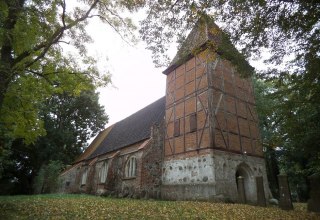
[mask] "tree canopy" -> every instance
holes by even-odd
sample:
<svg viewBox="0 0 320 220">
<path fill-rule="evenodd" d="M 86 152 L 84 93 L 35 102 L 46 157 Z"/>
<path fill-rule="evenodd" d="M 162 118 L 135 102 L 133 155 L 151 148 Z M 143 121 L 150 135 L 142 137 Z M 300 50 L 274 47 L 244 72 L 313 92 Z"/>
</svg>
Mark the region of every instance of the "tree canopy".
<svg viewBox="0 0 320 220">
<path fill-rule="evenodd" d="M 6 0 L 0 2 L 0 58 L 0 109 L 1 113 L 0 122 L 2 145 L 4 136 L 23 138 L 28 142 L 33 142 L 38 135 L 44 135 L 43 122 L 38 116 L 40 103 L 44 101 L 53 94 L 68 91 L 78 96 L 82 90 L 87 90 L 110 83 L 110 74 L 98 72 L 94 58 L 87 55 L 86 44 L 90 42 L 91 38 L 86 32 L 86 26 L 90 18 L 98 17 L 128 41 L 132 40 L 134 27 L 130 19 L 119 16 L 119 12 L 124 10 L 131 11 L 135 10 L 140 6 L 139 2 L 133 1 L 84 0 L 77 3 L 63 0 L 28 1 L 24 0 Z M 65 50 L 63 45 L 67 45 L 74 53 L 70 56 Z"/>
<path fill-rule="evenodd" d="M 8 156 L 10 163 L 5 166 L 4 174 L 0 180 L 1 189 L 0 194 L 7 193 L 31 193 L 33 184 L 40 184 L 37 188 L 36 192 L 50 192 L 45 190 L 41 190 L 42 187 L 47 187 L 43 169 L 49 169 L 51 165 L 58 164 L 57 171 L 66 165 L 72 163 L 83 152 L 88 140 L 96 135 L 100 130 L 104 128 L 108 118 L 104 111 L 104 107 L 99 104 L 98 99 L 98 93 L 91 91 L 83 91 L 78 97 L 71 94 L 64 93 L 54 95 L 41 105 L 40 110 L 40 117 L 43 121 L 46 135 L 37 138 L 35 142 L 31 144 L 26 144 L 21 138 L 13 140 L 10 148 L 11 152 Z M 55 178 L 58 176 L 48 176 L 48 178 Z M 56 166 L 51 167 L 56 169 Z"/>
<path fill-rule="evenodd" d="M 297 73 L 306 73 L 305 68 L 316 74 L 319 63 L 319 31 L 320 3 L 317 1 L 305 1 L 301 0 L 291 1 L 253 0 L 245 1 L 219 0 L 205 1 L 207 0 L 193 1 L 169 1 L 148 1 L 148 10 L 146 19 L 141 22 L 142 27 L 140 31 L 149 48 L 155 52 L 155 58 L 159 58 L 159 52 L 166 52 L 166 46 L 168 42 L 178 36 L 178 40 L 182 41 L 188 32 L 199 19 L 205 15 L 210 15 L 226 32 L 230 34 L 231 39 L 241 47 L 244 54 L 248 56 L 258 55 L 267 48 L 272 55 L 268 61 L 277 65 L 286 64 L 281 66 L 281 70 L 292 70 L 294 65 Z"/>
</svg>

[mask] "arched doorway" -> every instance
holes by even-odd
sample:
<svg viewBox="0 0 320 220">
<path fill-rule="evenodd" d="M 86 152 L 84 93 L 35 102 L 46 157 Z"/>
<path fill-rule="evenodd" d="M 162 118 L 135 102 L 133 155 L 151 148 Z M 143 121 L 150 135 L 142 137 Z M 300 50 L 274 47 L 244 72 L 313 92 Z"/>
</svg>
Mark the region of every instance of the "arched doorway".
<svg viewBox="0 0 320 220">
<path fill-rule="evenodd" d="M 254 179 L 252 171 L 248 165 L 244 163 L 242 163 L 238 165 L 238 166 L 235 173 L 235 179 L 236 179 L 238 194 L 239 192 L 238 177 L 242 176 L 241 177 L 243 178 L 244 188 L 244 193 L 246 201 L 250 203 L 254 203 L 256 200 L 256 188 Z"/>
</svg>

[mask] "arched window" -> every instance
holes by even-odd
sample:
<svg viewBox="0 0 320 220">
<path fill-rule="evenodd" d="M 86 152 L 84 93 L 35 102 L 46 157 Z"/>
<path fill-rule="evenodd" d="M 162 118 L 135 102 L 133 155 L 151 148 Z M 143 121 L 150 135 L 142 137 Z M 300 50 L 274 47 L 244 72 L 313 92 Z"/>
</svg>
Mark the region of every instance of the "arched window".
<svg viewBox="0 0 320 220">
<path fill-rule="evenodd" d="M 99 173 L 99 177 L 100 183 L 105 183 L 107 178 L 108 171 L 108 167 L 109 165 L 108 161 L 104 161 L 101 168 Z"/>
<path fill-rule="evenodd" d="M 125 168 L 125 177 L 129 178 L 131 177 L 135 177 L 136 175 L 137 164 L 136 159 L 135 157 L 130 157 L 127 161 Z"/>
<path fill-rule="evenodd" d="M 87 180 L 88 169 L 89 168 L 85 167 L 83 172 L 82 175 L 81 181 L 81 185 L 85 185 Z"/>
</svg>

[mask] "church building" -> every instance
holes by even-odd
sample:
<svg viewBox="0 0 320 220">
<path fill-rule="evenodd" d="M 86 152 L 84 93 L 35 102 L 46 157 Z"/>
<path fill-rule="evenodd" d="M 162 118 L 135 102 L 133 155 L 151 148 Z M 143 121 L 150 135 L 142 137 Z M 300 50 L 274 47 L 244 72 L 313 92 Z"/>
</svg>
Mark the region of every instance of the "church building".
<svg viewBox="0 0 320 220">
<path fill-rule="evenodd" d="M 61 192 L 70 193 L 83 193 L 135 198 L 159 198 L 169 200 L 231 201 L 235 202 L 239 201 L 238 182 L 239 177 L 243 177 L 245 198 L 248 203 L 253 203 L 257 202 L 256 177 L 262 175 L 264 183 L 264 191 L 267 198 L 271 197 L 267 179 L 265 164 L 259 131 L 252 81 L 251 77 L 253 69 L 231 43 L 227 35 L 220 30 L 212 21 L 204 24 L 198 24 L 191 32 L 168 68 L 163 73 L 167 76 L 165 96 L 128 117 L 107 128 L 99 134 L 82 155 L 67 169 L 61 175 Z"/>
</svg>

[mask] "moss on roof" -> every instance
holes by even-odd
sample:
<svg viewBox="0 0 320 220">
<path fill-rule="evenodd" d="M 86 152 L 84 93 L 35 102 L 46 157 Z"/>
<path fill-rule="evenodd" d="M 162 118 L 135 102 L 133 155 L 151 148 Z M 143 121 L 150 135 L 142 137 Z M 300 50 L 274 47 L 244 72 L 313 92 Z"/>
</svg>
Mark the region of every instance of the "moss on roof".
<svg viewBox="0 0 320 220">
<path fill-rule="evenodd" d="M 188 36 L 184 42 L 180 47 L 176 55 L 167 69 L 162 73 L 167 74 L 190 58 L 194 56 L 207 49 L 217 52 L 220 56 L 232 62 L 236 68 L 239 74 L 243 77 L 247 77 L 253 75 L 254 69 L 246 60 L 243 54 L 238 51 L 232 43 L 228 35 L 217 26 L 211 17 L 205 17 L 200 19 Z"/>
</svg>

